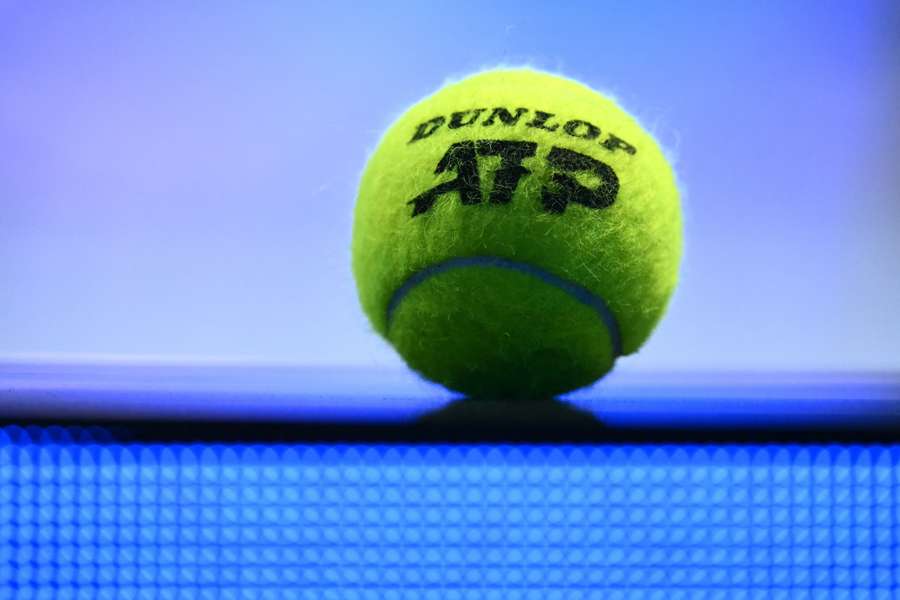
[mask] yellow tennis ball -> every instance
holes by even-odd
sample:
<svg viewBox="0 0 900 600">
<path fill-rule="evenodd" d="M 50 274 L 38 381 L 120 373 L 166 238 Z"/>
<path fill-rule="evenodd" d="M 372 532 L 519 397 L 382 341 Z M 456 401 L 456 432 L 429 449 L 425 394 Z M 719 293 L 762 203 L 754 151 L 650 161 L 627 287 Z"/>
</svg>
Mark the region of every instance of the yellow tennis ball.
<svg viewBox="0 0 900 600">
<path fill-rule="evenodd" d="M 390 342 L 413 369 L 429 379 L 471 396 L 520 399 L 548 397 L 590 384 L 609 371 L 618 356 L 637 352 L 659 321 L 676 284 L 682 248 L 682 229 L 679 196 L 672 170 L 654 139 L 612 100 L 575 81 L 527 68 L 486 71 L 447 85 L 405 112 L 385 133 L 363 172 L 356 205 L 352 247 L 353 268 L 361 303 L 375 329 Z"/>
</svg>

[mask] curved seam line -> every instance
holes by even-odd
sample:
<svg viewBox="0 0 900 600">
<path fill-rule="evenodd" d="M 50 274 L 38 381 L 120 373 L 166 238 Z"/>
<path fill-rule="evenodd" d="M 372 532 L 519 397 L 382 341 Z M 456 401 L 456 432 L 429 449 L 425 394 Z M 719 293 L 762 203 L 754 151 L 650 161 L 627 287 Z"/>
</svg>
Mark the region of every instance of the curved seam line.
<svg viewBox="0 0 900 600">
<path fill-rule="evenodd" d="M 506 269 L 530 275 L 564 292 L 577 301 L 594 310 L 608 331 L 612 347 L 614 358 L 622 356 L 622 346 L 620 330 L 615 316 L 603 298 L 593 293 L 585 287 L 562 278 L 540 268 L 529 264 L 498 257 L 483 256 L 455 257 L 428 267 L 413 274 L 397 288 L 388 303 L 386 311 L 387 325 L 389 330 L 395 312 L 401 302 L 415 287 L 432 277 L 454 269 L 475 266 L 482 266 Z"/>
</svg>

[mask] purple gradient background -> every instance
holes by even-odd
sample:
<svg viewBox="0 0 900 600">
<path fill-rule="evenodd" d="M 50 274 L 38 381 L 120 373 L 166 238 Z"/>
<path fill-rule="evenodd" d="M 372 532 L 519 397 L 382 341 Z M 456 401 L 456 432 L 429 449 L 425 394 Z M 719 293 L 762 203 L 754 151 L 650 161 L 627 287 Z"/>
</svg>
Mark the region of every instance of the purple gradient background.
<svg viewBox="0 0 900 600">
<path fill-rule="evenodd" d="M 36 3 L 0 2 L 0 358 L 90 360 L 100 357 L 379 366 L 399 366 L 399 359 L 371 331 L 358 307 L 349 266 L 351 219 L 357 176 L 380 133 L 404 108 L 453 77 L 498 64 L 528 64 L 566 74 L 617 96 L 667 146 L 683 184 L 687 248 L 681 283 L 667 317 L 646 347 L 618 367 L 626 370 L 900 370 L 900 19 L 894 2 L 676 3 L 530 3 L 526 2 L 382 3 Z"/>
</svg>

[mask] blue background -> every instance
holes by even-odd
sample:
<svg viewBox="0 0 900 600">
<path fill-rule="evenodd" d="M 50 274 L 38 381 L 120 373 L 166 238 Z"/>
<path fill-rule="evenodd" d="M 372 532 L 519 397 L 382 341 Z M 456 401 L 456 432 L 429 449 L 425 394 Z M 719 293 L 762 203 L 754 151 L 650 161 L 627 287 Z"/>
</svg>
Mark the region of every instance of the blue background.
<svg viewBox="0 0 900 600">
<path fill-rule="evenodd" d="M 641 420 L 647 397 L 680 409 L 682 422 L 700 413 L 724 420 L 738 413 L 650 394 L 643 372 L 673 370 L 899 370 L 900 362 L 899 202 L 900 12 L 892 2 L 597 2 L 223 3 L 40 4 L 0 0 L 0 381 L 0 402 L 21 411 L 54 405 L 51 416 L 112 408 L 181 414 L 198 408 L 185 399 L 209 398 L 206 413 L 282 415 L 294 406 L 283 394 L 301 389 L 324 401 L 305 409 L 375 413 L 385 408 L 384 389 L 415 390 L 417 383 L 384 367 L 400 367 L 399 359 L 372 332 L 358 308 L 348 265 L 351 217 L 358 174 L 384 128 L 405 108 L 449 79 L 500 64 L 527 64 L 569 75 L 618 97 L 667 147 L 683 183 L 687 244 L 682 283 L 662 327 L 639 355 L 621 360 L 620 373 L 640 372 L 597 390 L 596 407 Z M 895 598 L 900 587 L 900 453 L 896 445 L 604 444 L 577 446 L 151 442 L 120 441 L 101 428 L 0 426 L 0 596 L 20 600 L 111 597 L 172 598 Z M 844 397 L 843 376 L 831 374 L 796 398 L 745 387 L 760 378 L 720 376 L 731 395 L 713 391 L 721 407 L 771 409 L 783 424 L 792 410 L 843 418 L 853 400 L 895 400 L 895 380 Z M 93 363 L 100 360 L 338 365 L 313 379 L 262 370 L 261 389 L 236 376 L 190 377 L 152 369 L 35 368 L 36 359 Z M 268 398 L 267 412 L 233 396 L 255 391 Z M 334 376 L 363 366 L 382 379 Z M 335 389 L 352 395 L 353 406 L 332 400 Z M 833 399 L 826 412 L 811 405 Z"/>
<path fill-rule="evenodd" d="M 688 3 L 358 2 L 234 4 L 220 3 L 38 4 L 0 1 L 0 357 L 17 360 L 117 358 L 399 366 L 399 359 L 372 333 L 358 307 L 349 267 L 351 217 L 358 174 L 380 134 L 402 110 L 449 79 L 500 64 L 527 64 L 569 75 L 618 97 L 668 148 L 683 184 L 687 251 L 680 285 L 667 318 L 643 351 L 620 362 L 622 370 L 895 370 L 900 368 L 900 248 L 897 162 L 900 155 L 900 18 L 893 2 Z"/>
</svg>

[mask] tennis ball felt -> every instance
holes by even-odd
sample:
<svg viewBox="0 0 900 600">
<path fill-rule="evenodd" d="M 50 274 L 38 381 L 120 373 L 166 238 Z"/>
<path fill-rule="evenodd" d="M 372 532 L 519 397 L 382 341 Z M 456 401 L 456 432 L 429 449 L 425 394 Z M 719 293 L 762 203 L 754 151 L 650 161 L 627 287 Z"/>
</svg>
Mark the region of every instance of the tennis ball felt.
<svg viewBox="0 0 900 600">
<path fill-rule="evenodd" d="M 368 162 L 359 185 L 352 242 L 352 263 L 361 303 L 375 329 L 393 345 L 411 367 L 425 377 L 473 397 L 521 399 L 549 397 L 590 384 L 609 371 L 618 356 L 636 352 L 659 321 L 676 284 L 682 246 L 680 202 L 673 172 L 653 138 L 612 100 L 575 81 L 529 69 L 503 69 L 483 72 L 446 86 L 409 109 L 386 132 Z"/>
</svg>

